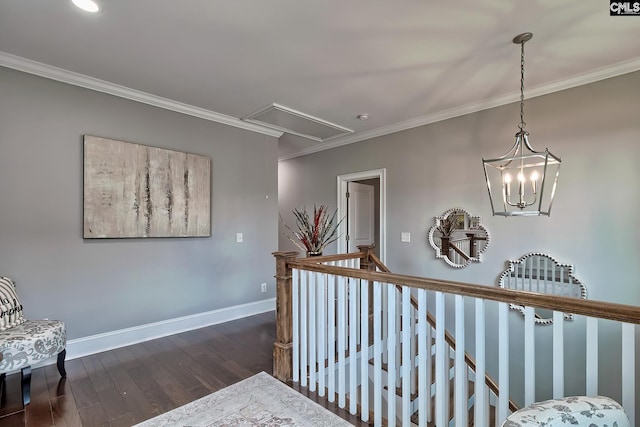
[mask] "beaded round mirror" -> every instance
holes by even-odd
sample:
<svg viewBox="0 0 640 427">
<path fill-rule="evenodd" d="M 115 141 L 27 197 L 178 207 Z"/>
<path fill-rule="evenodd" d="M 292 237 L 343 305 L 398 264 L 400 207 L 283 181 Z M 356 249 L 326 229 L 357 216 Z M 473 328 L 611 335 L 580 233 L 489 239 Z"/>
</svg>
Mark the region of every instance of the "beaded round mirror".
<svg viewBox="0 0 640 427">
<path fill-rule="evenodd" d="M 586 299 L 586 288 L 573 274 L 573 266 L 559 263 L 549 255 L 538 253 L 530 253 L 515 261 L 509 261 L 509 268 L 500 275 L 499 286 L 503 288 L 577 298 Z M 553 320 L 553 311 L 535 308 L 535 323 L 540 324 L 551 324 Z M 520 312 L 524 317 L 524 306 L 516 304 L 510 304 L 510 308 Z M 564 313 L 565 320 L 573 320 L 573 315 L 568 313 Z"/>
<path fill-rule="evenodd" d="M 466 210 L 459 208 L 454 208 L 446 211 L 443 215 L 435 217 L 434 224 L 429 231 L 428 236 L 429 243 L 435 250 L 437 258 L 442 259 L 451 266 L 457 268 L 462 268 L 473 262 L 481 262 L 481 255 L 489 244 L 489 233 L 481 223 L 480 217 L 470 215 Z"/>
</svg>

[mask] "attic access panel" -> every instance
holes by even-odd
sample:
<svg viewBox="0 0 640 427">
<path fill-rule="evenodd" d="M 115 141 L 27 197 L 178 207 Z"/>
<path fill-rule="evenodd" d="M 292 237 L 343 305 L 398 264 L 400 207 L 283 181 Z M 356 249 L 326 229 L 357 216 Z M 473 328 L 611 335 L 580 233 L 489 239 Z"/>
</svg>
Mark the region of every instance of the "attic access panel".
<svg viewBox="0 0 640 427">
<path fill-rule="evenodd" d="M 330 122 L 292 109 L 275 103 L 242 118 L 243 121 L 249 122 L 320 142 L 353 133 L 354 131 L 345 127 Z"/>
</svg>

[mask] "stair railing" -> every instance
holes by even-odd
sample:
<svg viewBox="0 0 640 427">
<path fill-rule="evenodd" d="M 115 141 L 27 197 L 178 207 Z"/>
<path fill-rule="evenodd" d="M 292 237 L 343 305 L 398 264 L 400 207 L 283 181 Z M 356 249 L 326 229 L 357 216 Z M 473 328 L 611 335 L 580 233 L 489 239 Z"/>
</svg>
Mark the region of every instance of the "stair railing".
<svg viewBox="0 0 640 427">
<path fill-rule="evenodd" d="M 460 351 L 456 364 L 461 366 L 463 361 L 465 362 L 470 372 L 474 374 L 476 373 L 476 363 L 472 356 L 467 352 Z M 369 253 L 370 263 L 374 265 L 377 271 L 391 273 L 387 266 L 373 253 Z M 489 375 L 485 373 L 485 383 L 488 388 L 490 393 L 494 396 L 499 396 L 499 391 L 498 386 L 494 379 Z M 450 332 L 445 329 L 445 341 L 455 355 L 456 349 L 456 344 L 454 336 Z M 427 312 L 427 320 L 430 327 L 434 330 L 436 329 L 436 321 L 434 316 L 429 312 Z M 519 407 L 509 398 L 508 405 L 509 412 L 515 412 Z M 415 298 L 411 296 L 411 303 L 417 310 L 417 302 Z M 458 386 L 464 385 L 463 380 L 458 377 Z M 459 328 L 457 332 L 459 336 L 465 331 Z M 365 250 L 369 248 L 363 247 Z"/>
<path fill-rule="evenodd" d="M 587 317 L 585 395 L 596 395 L 598 391 L 598 326 L 603 320 L 621 323 L 621 402 L 631 420 L 635 420 L 635 335 L 640 319 L 640 307 L 537 294 L 500 288 L 394 274 L 373 269 L 382 265 L 368 248 L 359 253 L 299 259 L 296 252 L 275 252 L 277 287 L 277 329 L 274 347 L 274 375 L 281 380 L 297 382 L 338 405 L 368 422 L 372 416 L 374 425 L 393 424 L 426 426 L 431 420 L 438 426 L 473 424 L 477 426 L 489 426 L 491 407 L 496 406 L 496 413 L 491 419 L 492 424 L 499 425 L 514 408 L 509 398 L 510 367 L 508 306 L 513 303 L 525 306 L 524 337 L 524 406 L 536 400 L 535 352 L 536 336 L 534 327 L 535 307 L 554 311 L 553 340 L 553 398 L 564 397 L 564 370 L 563 313 L 568 312 Z M 486 385 L 487 302 L 492 301 L 498 318 L 498 380 L 494 387 Z M 465 344 L 465 301 L 473 300 L 475 367 L 470 371 Z M 456 343 L 444 328 L 446 311 L 452 309 L 444 301 L 453 298 Z M 435 306 L 435 329 L 428 321 L 428 306 Z M 469 400 L 468 381 L 473 381 L 473 399 Z M 400 384 L 401 398 L 397 399 L 396 382 Z M 433 359 L 435 381 L 430 380 Z M 417 395 L 411 393 L 417 378 Z M 434 411 L 430 411 L 432 399 Z"/>
</svg>

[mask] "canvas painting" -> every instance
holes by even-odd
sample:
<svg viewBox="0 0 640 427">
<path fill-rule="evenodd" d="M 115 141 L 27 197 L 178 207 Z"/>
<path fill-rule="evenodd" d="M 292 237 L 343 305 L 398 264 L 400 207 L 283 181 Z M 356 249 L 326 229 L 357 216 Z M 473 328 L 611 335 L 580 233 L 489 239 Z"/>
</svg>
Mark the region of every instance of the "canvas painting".
<svg viewBox="0 0 640 427">
<path fill-rule="evenodd" d="M 84 135 L 84 238 L 186 237 L 211 236 L 210 197 L 211 163 L 209 157 L 92 136 Z"/>
</svg>

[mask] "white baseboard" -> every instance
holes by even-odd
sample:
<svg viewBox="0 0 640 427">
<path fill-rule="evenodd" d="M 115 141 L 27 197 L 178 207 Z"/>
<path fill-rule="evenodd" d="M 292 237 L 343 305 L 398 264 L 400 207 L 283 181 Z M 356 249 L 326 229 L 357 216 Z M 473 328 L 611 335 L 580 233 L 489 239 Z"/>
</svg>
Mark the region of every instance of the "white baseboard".
<svg viewBox="0 0 640 427">
<path fill-rule="evenodd" d="M 133 327 L 67 341 L 67 360 L 73 359 L 101 352 L 158 338 L 225 322 L 266 312 L 275 310 L 277 301 L 273 298 L 225 308 Z"/>
</svg>

